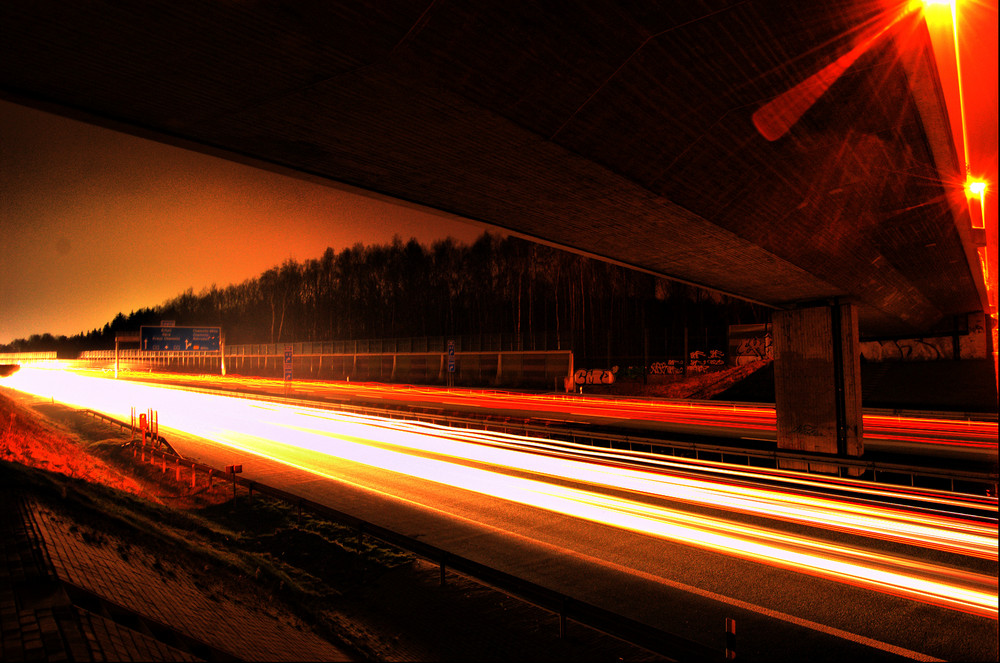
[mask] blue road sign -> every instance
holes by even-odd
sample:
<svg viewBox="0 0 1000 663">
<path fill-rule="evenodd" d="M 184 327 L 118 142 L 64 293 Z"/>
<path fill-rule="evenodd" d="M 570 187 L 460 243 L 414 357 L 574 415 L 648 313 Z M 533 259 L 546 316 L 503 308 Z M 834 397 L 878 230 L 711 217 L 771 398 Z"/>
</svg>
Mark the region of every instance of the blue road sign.
<svg viewBox="0 0 1000 663">
<path fill-rule="evenodd" d="M 448 356 L 447 363 L 448 372 L 454 373 L 456 368 L 455 357 L 455 340 L 448 340 L 447 351 Z"/>
<path fill-rule="evenodd" d="M 149 351 L 211 351 L 218 352 L 220 348 L 221 327 L 188 327 L 166 326 L 140 326 L 140 350 Z"/>
</svg>

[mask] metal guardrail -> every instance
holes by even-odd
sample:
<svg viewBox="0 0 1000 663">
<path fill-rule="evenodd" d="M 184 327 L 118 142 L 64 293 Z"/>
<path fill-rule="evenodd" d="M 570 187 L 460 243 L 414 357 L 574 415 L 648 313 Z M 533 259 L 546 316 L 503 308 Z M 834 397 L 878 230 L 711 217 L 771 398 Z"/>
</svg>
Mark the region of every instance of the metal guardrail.
<svg viewBox="0 0 1000 663">
<path fill-rule="evenodd" d="M 446 569 L 450 569 L 558 615 L 560 638 L 565 636 L 568 619 L 674 660 L 724 660 L 726 650 L 713 648 L 668 632 L 551 589 L 375 524 L 352 515 L 272 486 L 222 471 L 217 468 L 184 458 L 173 452 L 158 451 L 150 445 L 149 452 L 151 465 L 155 462 L 155 455 L 159 454 L 164 474 L 172 462 L 179 483 L 182 469 L 190 468 L 192 488 L 196 485 L 196 471 L 206 474 L 210 488 L 216 477 L 234 484 L 234 496 L 237 485 L 247 488 L 250 498 L 256 492 L 285 502 L 296 507 L 353 529 L 361 536 L 368 535 L 439 565 L 442 585 L 445 581 Z M 131 424 L 88 409 L 83 411 L 125 429 L 132 429 Z M 158 443 L 168 446 L 167 441 L 158 435 Z M 144 444 L 141 455 L 144 462 L 146 450 Z"/>
<path fill-rule="evenodd" d="M 0 353 L 0 364 L 18 364 L 51 361 L 58 359 L 56 351 L 44 351 L 42 352 Z"/>
<path fill-rule="evenodd" d="M 293 353 L 290 364 L 296 376 L 317 379 L 324 375 L 327 379 L 367 380 L 436 383 L 455 381 L 488 384 L 533 384 L 541 388 L 565 389 L 572 380 L 574 363 L 573 352 L 566 350 L 484 351 L 483 350 L 455 351 L 450 357 L 448 352 L 372 352 L 338 353 L 303 352 Z M 281 375 L 285 366 L 285 355 L 278 345 L 277 352 L 257 353 L 243 353 L 243 349 L 252 346 L 240 346 L 235 349 L 227 347 L 224 356 L 217 351 L 149 351 L 133 349 L 88 351 L 82 352 L 79 363 L 115 362 L 115 370 L 181 370 L 198 369 L 225 374 L 250 372 L 265 375 Z"/>
</svg>

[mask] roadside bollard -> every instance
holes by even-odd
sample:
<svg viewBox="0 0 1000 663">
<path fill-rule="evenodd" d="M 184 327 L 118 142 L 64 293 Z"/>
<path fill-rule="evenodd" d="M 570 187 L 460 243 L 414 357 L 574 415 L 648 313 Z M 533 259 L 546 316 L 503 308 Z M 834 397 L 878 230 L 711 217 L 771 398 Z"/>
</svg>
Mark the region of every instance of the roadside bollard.
<svg viewBox="0 0 1000 663">
<path fill-rule="evenodd" d="M 191 468 L 191 487 L 193 490 L 196 486 L 196 470 L 195 465 L 192 461 Z"/>
<path fill-rule="evenodd" d="M 175 481 L 179 483 L 180 481 L 180 460 L 178 457 L 175 461 Z"/>
<path fill-rule="evenodd" d="M 726 647 L 725 656 L 726 660 L 732 660 L 736 658 L 736 646 L 735 642 L 736 632 L 736 623 L 734 618 L 730 618 L 726 617 Z"/>
</svg>

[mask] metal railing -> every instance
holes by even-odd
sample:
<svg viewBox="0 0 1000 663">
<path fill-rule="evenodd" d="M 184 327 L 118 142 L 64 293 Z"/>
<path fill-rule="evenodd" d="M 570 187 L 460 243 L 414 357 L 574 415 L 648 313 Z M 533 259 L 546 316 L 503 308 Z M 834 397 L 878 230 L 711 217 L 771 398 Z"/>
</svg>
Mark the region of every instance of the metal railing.
<svg viewBox="0 0 1000 663">
<path fill-rule="evenodd" d="M 444 383 L 450 378 L 464 384 L 520 386 L 529 385 L 539 388 L 565 390 L 572 380 L 574 357 L 570 350 L 480 351 L 456 351 L 451 359 L 447 351 L 421 352 L 398 351 L 384 352 L 330 353 L 324 351 L 320 343 L 293 344 L 291 367 L 295 378 L 399 382 L 427 384 Z M 117 362 L 123 370 L 164 370 L 221 372 L 220 352 L 188 351 L 145 351 L 129 347 L 118 351 Z M 284 352 L 281 344 L 226 346 L 224 356 L 226 372 L 266 376 L 281 376 L 284 371 Z M 80 362 L 116 362 L 114 349 L 82 352 Z M 454 371 L 449 371 L 450 359 L 454 361 Z"/>
<path fill-rule="evenodd" d="M 14 364 L 33 363 L 43 361 L 49 361 L 57 359 L 57 353 L 54 351 L 49 351 L 45 352 L 29 352 L 7 353 L 0 353 L 0 364 Z"/>
</svg>

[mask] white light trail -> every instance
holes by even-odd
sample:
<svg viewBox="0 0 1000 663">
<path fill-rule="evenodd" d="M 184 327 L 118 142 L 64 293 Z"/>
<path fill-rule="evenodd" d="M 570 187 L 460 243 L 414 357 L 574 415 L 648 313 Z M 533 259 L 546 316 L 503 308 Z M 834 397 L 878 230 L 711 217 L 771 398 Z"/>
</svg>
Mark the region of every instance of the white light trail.
<svg viewBox="0 0 1000 663">
<path fill-rule="evenodd" d="M 727 483 L 724 479 L 703 479 L 537 454 L 476 443 L 513 437 L 333 412 L 316 408 L 287 406 L 44 370 L 23 369 L 2 383 L 16 389 L 126 418 L 132 406 L 158 409 L 161 425 L 314 471 L 318 454 L 348 460 L 461 489 L 665 539 L 997 619 L 997 578 L 904 558 L 678 510 L 668 505 L 679 501 L 898 541 L 993 560 L 997 560 L 997 524 L 809 495 L 782 490 Z M 504 474 L 498 468 L 529 474 L 534 478 Z M 623 492 L 640 498 L 622 497 Z"/>
</svg>

